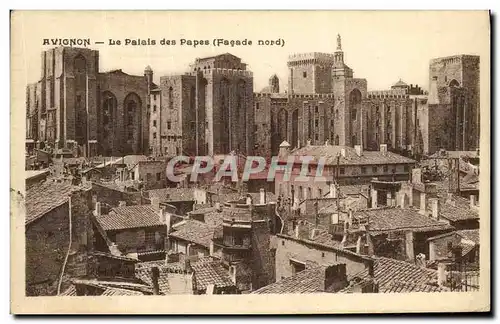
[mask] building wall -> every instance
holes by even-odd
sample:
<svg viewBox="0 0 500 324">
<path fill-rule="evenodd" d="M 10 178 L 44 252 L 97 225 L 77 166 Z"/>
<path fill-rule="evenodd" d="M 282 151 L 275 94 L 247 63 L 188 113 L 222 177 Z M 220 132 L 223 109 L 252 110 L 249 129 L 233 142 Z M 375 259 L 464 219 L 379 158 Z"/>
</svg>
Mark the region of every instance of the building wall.
<svg viewBox="0 0 500 324">
<path fill-rule="evenodd" d="M 99 152 L 105 155 L 112 156 L 119 156 L 127 154 L 140 154 L 148 151 L 149 126 L 147 118 L 147 107 L 149 103 L 147 82 L 144 76 L 135 76 L 124 73 L 120 70 L 110 72 L 99 74 L 99 106 L 97 119 L 99 127 L 98 132 L 99 137 L 98 142 Z M 116 102 L 116 106 L 106 108 L 106 102 L 110 97 L 112 102 Z M 135 103 L 135 107 L 133 111 L 129 111 L 129 105 Z"/>
<path fill-rule="evenodd" d="M 166 226 L 157 226 L 159 227 L 145 228 L 136 228 L 127 230 L 113 231 L 107 231 L 108 237 L 117 244 L 119 250 L 123 253 L 135 253 L 141 251 L 153 251 L 163 249 L 165 248 L 165 241 L 167 230 Z M 146 242 L 146 232 L 154 233 L 154 241 L 150 241 Z"/>
<path fill-rule="evenodd" d="M 46 213 L 43 217 L 26 226 L 26 296 L 48 296 L 57 294 L 57 288 L 62 268 L 69 244 L 69 204 L 66 203 Z M 72 236 L 71 251 L 63 277 L 61 292 L 68 287 L 70 278 L 76 276 L 82 276 L 87 273 L 86 262 L 87 252 L 92 251 L 93 233 L 89 218 L 90 214 L 90 194 L 86 192 L 77 192 L 72 195 L 72 213 L 71 217 L 72 223 Z"/>
<path fill-rule="evenodd" d="M 135 174 L 134 179 L 139 180 L 144 182 L 144 190 L 167 188 L 166 165 L 165 161 L 141 161 L 135 166 L 134 171 Z"/>
<path fill-rule="evenodd" d="M 307 263 L 310 262 L 314 262 L 320 265 L 325 265 L 335 263 L 345 263 L 347 275 L 352 275 L 364 270 L 366 267 L 365 263 L 362 258 L 326 248 L 316 246 L 281 236 L 278 236 L 276 254 L 276 281 L 293 276 L 293 274 L 290 259 L 292 259 Z"/>
</svg>

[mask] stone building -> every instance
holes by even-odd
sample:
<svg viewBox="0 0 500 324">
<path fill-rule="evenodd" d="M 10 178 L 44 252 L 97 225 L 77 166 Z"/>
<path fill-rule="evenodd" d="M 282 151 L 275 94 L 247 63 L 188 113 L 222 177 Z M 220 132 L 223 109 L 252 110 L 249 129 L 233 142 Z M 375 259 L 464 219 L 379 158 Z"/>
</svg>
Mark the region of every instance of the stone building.
<svg viewBox="0 0 500 324">
<path fill-rule="evenodd" d="M 324 53 L 313 53 L 295 54 L 290 56 L 287 63 L 289 69 L 287 93 L 279 93 L 279 83 L 275 76 L 270 78 L 270 85 L 260 93 L 254 93 L 255 124 L 254 128 L 256 153 L 265 156 L 277 153 L 281 142 L 285 140 L 291 143 L 292 147 L 299 147 L 309 140 L 315 145 L 323 143 L 327 140 L 336 145 L 347 145 L 351 146 L 361 144 L 363 124 L 362 104 L 367 96 L 367 83 L 366 79 L 353 78 L 353 70 L 344 63 L 344 53 L 341 47 L 341 40 L 339 35 L 337 41 L 337 49 L 334 54 Z"/>
<path fill-rule="evenodd" d="M 479 95 L 479 56 L 467 55 L 455 55 L 431 60 L 429 68 L 428 127 L 428 153 L 434 153 L 440 149 L 455 150 L 474 150 L 479 147 L 479 124 L 480 120 Z"/>
<path fill-rule="evenodd" d="M 227 53 L 211 57 L 197 58 L 190 67 L 190 71 L 183 75 L 165 76 L 160 78 L 159 88 L 152 91 L 153 110 L 150 118 L 150 125 L 151 151 L 157 155 L 203 155 L 226 154 L 234 150 L 251 156 L 253 148 L 252 128 L 254 119 L 252 106 L 253 96 L 253 76 L 241 59 L 233 55 Z"/>
<path fill-rule="evenodd" d="M 99 72 L 99 51 L 90 49 L 67 47 L 56 47 L 42 52 L 41 80 L 27 86 L 26 101 L 26 133 L 27 145 L 33 145 L 40 149 L 46 147 L 56 150 L 69 149 L 73 154 L 82 156 L 135 154 L 143 152 L 148 148 L 148 135 L 147 108 L 149 104 L 148 91 L 153 85 L 150 77 L 128 75 L 121 70 L 116 70 L 103 73 Z"/>
</svg>

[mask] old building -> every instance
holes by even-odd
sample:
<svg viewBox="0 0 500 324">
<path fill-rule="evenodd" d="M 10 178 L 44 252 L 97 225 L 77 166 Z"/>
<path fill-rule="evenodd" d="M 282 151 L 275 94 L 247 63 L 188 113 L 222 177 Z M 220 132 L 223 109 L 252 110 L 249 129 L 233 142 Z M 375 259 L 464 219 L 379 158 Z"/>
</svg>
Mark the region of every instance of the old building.
<svg viewBox="0 0 500 324">
<path fill-rule="evenodd" d="M 252 106 L 253 98 L 253 76 L 241 59 L 231 54 L 227 53 L 211 57 L 197 58 L 184 75 L 164 76 L 160 78 L 159 90 L 153 90 L 150 96 L 153 108 L 150 118 L 151 132 L 151 150 L 158 155 L 203 155 L 226 154 L 231 151 L 235 150 L 250 156 L 253 151 L 253 123 L 254 119 Z"/>
<path fill-rule="evenodd" d="M 440 149 L 468 151 L 466 150 L 474 150 L 479 147 L 479 125 L 480 119 L 479 98 L 479 56 L 467 55 L 455 55 L 431 60 L 429 68 L 428 127 L 428 152 L 433 153 Z"/>
<path fill-rule="evenodd" d="M 89 156 L 135 154 L 148 151 L 149 125 L 147 115 L 147 108 L 149 104 L 149 90 L 153 85 L 151 79 L 145 76 L 135 76 L 129 75 L 120 70 L 105 72 L 99 72 L 99 51 L 84 48 L 64 47 L 56 47 L 42 52 L 41 80 L 27 86 L 26 111 L 26 139 L 38 148 L 48 148 L 52 150 L 67 149 L 75 154 Z"/>
<path fill-rule="evenodd" d="M 276 168 L 275 193 L 289 198 L 294 192 L 294 201 L 301 201 L 308 198 L 319 198 L 328 195 L 330 188 L 330 183 L 335 182 L 340 185 L 353 184 L 369 184 L 373 178 L 390 181 L 402 181 L 409 180 L 412 169 L 416 161 L 388 151 L 386 145 L 380 145 L 380 151 L 365 151 L 358 145 L 354 148 L 346 146 L 336 146 L 327 144 L 321 145 L 307 145 L 290 152 L 288 147 L 282 147 L 282 153 L 279 160 L 284 164 Z M 299 179 L 304 166 L 303 157 L 312 157 L 303 179 Z M 291 157 L 293 161 L 293 166 L 286 166 Z M 322 160 L 324 164 L 320 165 Z"/>
<path fill-rule="evenodd" d="M 27 296 L 52 295 L 65 290 L 68 286 L 72 277 L 86 275 L 88 270 L 86 266 L 88 254 L 93 248 L 93 234 L 91 222 L 91 195 L 88 189 L 71 185 L 71 183 L 47 180 L 32 185 L 27 189 L 26 196 L 25 232 L 26 238 L 26 292 Z M 67 253 L 70 253 L 66 262 L 65 258 Z"/>
<path fill-rule="evenodd" d="M 280 142 L 287 141 L 294 147 L 300 147 L 308 141 L 315 145 L 323 143 L 328 139 L 332 144 L 353 146 L 362 143 L 363 119 L 362 102 L 367 96 L 367 83 L 365 79 L 353 78 L 353 71 L 344 62 L 344 53 L 341 47 L 341 39 L 338 35 L 337 44 L 337 49 L 334 54 L 324 53 L 313 53 L 295 54 L 290 56 L 287 63 L 289 69 L 287 93 L 279 93 L 279 80 L 273 76 L 270 80 L 270 86 L 260 93 L 254 93 L 255 125 L 254 129 L 256 148 L 256 152 L 263 156 L 269 156 L 278 152 Z"/>
</svg>

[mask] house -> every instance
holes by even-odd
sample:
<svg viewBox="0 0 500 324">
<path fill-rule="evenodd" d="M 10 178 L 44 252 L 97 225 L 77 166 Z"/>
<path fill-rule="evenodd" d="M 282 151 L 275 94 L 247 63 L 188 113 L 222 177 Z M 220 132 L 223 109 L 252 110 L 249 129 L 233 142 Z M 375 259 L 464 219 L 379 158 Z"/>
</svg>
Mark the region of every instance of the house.
<svg viewBox="0 0 500 324">
<path fill-rule="evenodd" d="M 93 238 L 92 224 L 90 220 L 92 215 L 92 199 L 89 188 L 79 186 L 75 186 L 68 182 L 60 182 L 48 180 L 31 185 L 26 191 L 25 210 L 26 264 L 26 296 L 48 296 L 57 294 L 60 279 L 63 287 L 68 284 L 70 278 L 86 274 L 86 262 L 88 251 L 92 250 Z M 65 258 L 69 251 L 69 256 L 66 263 Z"/>
<path fill-rule="evenodd" d="M 194 206 L 195 202 L 194 192 L 195 188 L 183 188 L 179 187 L 177 188 L 165 188 L 159 189 L 149 190 L 145 192 L 145 196 L 152 200 L 157 199 L 160 204 L 167 204 L 176 207 L 176 214 L 186 216 L 188 212 L 192 211 Z"/>
<path fill-rule="evenodd" d="M 479 266 L 479 252 L 480 240 L 479 229 L 474 229 L 472 230 L 460 230 L 447 233 L 432 237 L 427 240 L 429 247 L 429 254 L 428 259 L 430 262 L 449 261 L 453 256 L 451 254 L 456 247 L 460 248 L 461 260 L 465 262 L 469 265 L 474 265 L 477 269 Z"/>
<path fill-rule="evenodd" d="M 315 146 L 309 144 L 303 147 L 290 152 L 288 147 L 280 147 L 279 166 L 276 171 L 275 184 L 275 193 L 287 197 L 291 195 L 292 190 L 304 199 L 321 197 L 330 190 L 329 185 L 333 178 L 339 185 L 360 184 L 369 184 L 374 177 L 383 181 L 406 181 L 410 179 L 411 171 L 416 161 L 388 151 L 386 145 L 380 145 L 380 151 L 363 151 L 362 147 L 358 145 L 353 148 L 346 146 L 335 146 L 327 144 Z M 312 158 L 305 169 L 306 173 L 300 181 L 298 179 L 306 166 L 303 162 L 304 157 Z"/>
<path fill-rule="evenodd" d="M 169 229 L 173 224 L 183 218 L 173 214 L 165 207 L 161 207 L 158 205 L 139 205 L 127 206 L 123 203 L 121 206 L 112 208 L 106 215 L 102 211 L 101 202 L 96 202 L 95 216 L 97 221 L 108 237 L 111 241 L 116 243 L 118 249 L 124 254 L 133 256 L 141 260 L 148 259 L 165 259 L 166 249 L 165 243 Z"/>
</svg>

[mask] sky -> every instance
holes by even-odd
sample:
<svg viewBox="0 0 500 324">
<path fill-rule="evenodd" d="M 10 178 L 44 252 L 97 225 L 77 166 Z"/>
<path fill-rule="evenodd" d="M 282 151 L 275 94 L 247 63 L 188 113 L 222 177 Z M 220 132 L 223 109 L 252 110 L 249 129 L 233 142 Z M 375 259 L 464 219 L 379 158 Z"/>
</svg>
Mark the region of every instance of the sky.
<svg viewBox="0 0 500 324">
<path fill-rule="evenodd" d="M 479 55 L 489 50 L 489 23 L 487 12 L 467 12 L 411 11 L 399 12 L 343 11 L 226 12 L 164 12 L 160 11 L 138 12 L 108 11 L 104 12 L 14 12 L 12 20 L 12 36 L 13 54 L 20 61 L 12 70 L 19 73 L 20 85 L 36 81 L 40 78 L 41 52 L 54 46 L 42 46 L 44 38 L 90 38 L 92 42 L 103 41 L 104 45 L 93 45 L 89 47 L 100 51 L 100 71 L 120 69 L 129 74 L 142 75 L 145 67 L 151 65 L 156 83 L 161 76 L 186 72 L 195 58 L 220 54 L 228 52 L 242 58 L 254 75 L 254 91 L 259 91 L 267 85 L 269 77 L 275 73 L 279 76 L 281 91 L 286 89 L 288 74 L 286 63 L 288 55 L 296 53 L 317 52 L 333 53 L 336 48 L 337 33 L 341 35 L 345 61 L 354 71 L 354 77 L 368 79 L 368 90 L 385 90 L 400 79 L 410 84 L 418 84 L 427 90 L 429 62 L 432 58 L 461 54 Z M 192 40 L 210 40 L 220 38 L 231 40 L 252 40 L 253 46 L 225 47 L 179 45 L 180 38 Z M 109 39 L 124 41 L 126 39 L 154 39 L 158 43 L 154 46 L 109 45 Z M 284 39 L 284 47 L 255 45 L 259 39 L 266 40 Z M 178 41 L 176 46 L 160 46 L 159 41 L 164 38 Z M 481 61 L 482 69 L 489 62 Z"/>
</svg>

